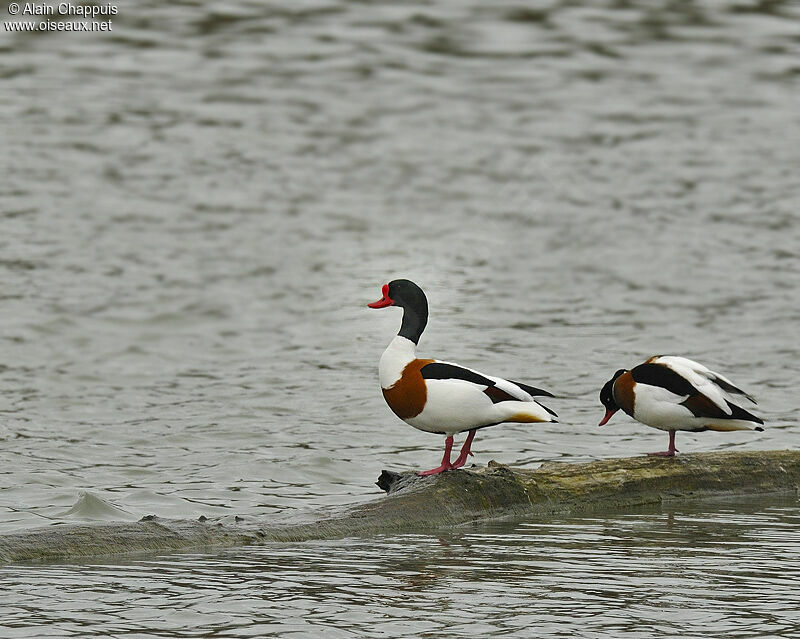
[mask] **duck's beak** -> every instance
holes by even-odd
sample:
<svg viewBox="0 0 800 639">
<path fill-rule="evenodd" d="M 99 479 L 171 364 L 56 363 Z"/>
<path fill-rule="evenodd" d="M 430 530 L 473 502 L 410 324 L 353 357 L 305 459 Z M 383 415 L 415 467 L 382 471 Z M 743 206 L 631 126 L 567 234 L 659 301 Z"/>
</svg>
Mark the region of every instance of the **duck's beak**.
<svg viewBox="0 0 800 639">
<path fill-rule="evenodd" d="M 607 409 L 606 413 L 604 417 L 599 424 L 599 426 L 602 426 L 606 424 L 610 419 L 619 409 Z"/>
<path fill-rule="evenodd" d="M 371 308 L 381 308 L 395 304 L 394 301 L 389 297 L 388 292 L 389 288 L 387 284 L 382 287 L 382 293 L 383 297 L 379 300 L 368 304 L 367 306 Z"/>
</svg>

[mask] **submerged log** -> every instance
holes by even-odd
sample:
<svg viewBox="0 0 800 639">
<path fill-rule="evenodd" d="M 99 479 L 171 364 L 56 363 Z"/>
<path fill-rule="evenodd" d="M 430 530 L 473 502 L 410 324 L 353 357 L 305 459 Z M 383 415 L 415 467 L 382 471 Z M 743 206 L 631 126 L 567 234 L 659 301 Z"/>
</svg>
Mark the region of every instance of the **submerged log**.
<svg viewBox="0 0 800 639">
<path fill-rule="evenodd" d="M 204 519 L 189 521 L 148 516 L 137 522 L 60 525 L 0 535 L 0 562 L 59 561 L 136 552 L 158 552 L 182 549 L 244 545 L 426 531 L 490 519 L 533 517 L 594 511 L 618 511 L 635 506 L 683 500 L 797 492 L 800 485 L 800 451 L 719 452 L 682 455 L 672 458 L 639 457 L 603 460 L 587 463 L 547 463 L 537 470 L 515 469 L 491 462 L 487 468 L 453 471 L 430 477 L 384 471 L 377 484 L 388 493 L 388 497 L 330 512 L 308 523 L 279 524 L 242 519 L 231 524 Z"/>
</svg>

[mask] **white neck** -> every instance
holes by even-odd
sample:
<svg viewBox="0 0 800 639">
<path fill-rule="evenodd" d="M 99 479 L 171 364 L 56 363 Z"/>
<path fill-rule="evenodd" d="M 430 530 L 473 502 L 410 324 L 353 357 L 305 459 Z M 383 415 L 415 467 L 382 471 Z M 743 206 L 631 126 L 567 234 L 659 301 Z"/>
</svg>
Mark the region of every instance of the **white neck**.
<svg viewBox="0 0 800 639">
<path fill-rule="evenodd" d="M 379 378 L 381 387 L 385 389 L 391 387 L 400 377 L 404 368 L 408 363 L 416 358 L 416 344 L 412 341 L 398 334 L 390 343 L 380 358 L 379 369 Z"/>
</svg>

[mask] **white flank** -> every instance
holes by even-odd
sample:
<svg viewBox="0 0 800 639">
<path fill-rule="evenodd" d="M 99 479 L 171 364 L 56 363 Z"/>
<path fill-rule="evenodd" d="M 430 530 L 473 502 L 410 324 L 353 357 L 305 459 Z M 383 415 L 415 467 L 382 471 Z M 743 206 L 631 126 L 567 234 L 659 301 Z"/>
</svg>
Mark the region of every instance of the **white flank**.
<svg viewBox="0 0 800 639">
<path fill-rule="evenodd" d="M 534 401 L 508 401 L 494 404 L 483 391 L 487 387 L 463 380 L 448 379 L 427 379 L 426 383 L 427 387 L 427 400 L 424 410 L 417 416 L 405 421 L 419 430 L 443 433 L 450 435 L 467 430 L 504 422 L 518 414 L 528 415 L 544 422 L 550 422 L 554 419 L 544 408 Z"/>
</svg>

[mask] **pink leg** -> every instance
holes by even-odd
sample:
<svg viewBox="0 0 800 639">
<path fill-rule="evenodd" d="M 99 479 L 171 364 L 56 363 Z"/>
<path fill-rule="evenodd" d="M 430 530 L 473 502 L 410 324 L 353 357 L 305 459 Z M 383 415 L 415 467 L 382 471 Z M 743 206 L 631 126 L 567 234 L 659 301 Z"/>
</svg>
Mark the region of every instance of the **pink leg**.
<svg viewBox="0 0 800 639">
<path fill-rule="evenodd" d="M 451 469 L 453 468 L 450 459 L 453 443 L 453 436 L 448 436 L 445 441 L 445 450 L 441 466 L 434 469 L 416 473 L 420 476 L 435 475 Z"/>
<path fill-rule="evenodd" d="M 669 447 L 667 451 L 648 453 L 649 456 L 660 456 L 669 457 L 674 456 L 677 451 L 675 447 L 675 430 L 669 430 Z"/>
<path fill-rule="evenodd" d="M 473 455 L 470 447 L 475 435 L 476 431 L 475 429 L 469 431 L 468 435 L 461 449 L 459 456 L 455 462 L 451 466 L 455 469 L 459 468 L 465 465 L 468 457 Z"/>
</svg>

